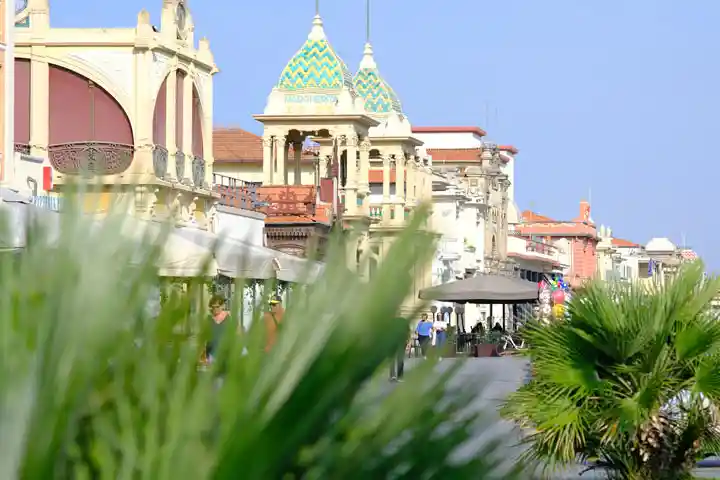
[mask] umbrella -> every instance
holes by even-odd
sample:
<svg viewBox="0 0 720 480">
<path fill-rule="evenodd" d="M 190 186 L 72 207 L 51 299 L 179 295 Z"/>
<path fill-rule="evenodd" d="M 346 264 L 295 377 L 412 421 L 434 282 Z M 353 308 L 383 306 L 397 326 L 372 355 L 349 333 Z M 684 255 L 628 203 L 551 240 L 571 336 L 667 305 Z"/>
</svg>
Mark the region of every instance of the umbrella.
<svg viewBox="0 0 720 480">
<path fill-rule="evenodd" d="M 421 290 L 419 295 L 420 299 L 440 301 L 467 303 L 498 304 L 525 303 L 537 300 L 538 296 L 538 285 L 530 281 L 498 275 L 480 274 L 474 277 L 445 284 Z"/>
</svg>

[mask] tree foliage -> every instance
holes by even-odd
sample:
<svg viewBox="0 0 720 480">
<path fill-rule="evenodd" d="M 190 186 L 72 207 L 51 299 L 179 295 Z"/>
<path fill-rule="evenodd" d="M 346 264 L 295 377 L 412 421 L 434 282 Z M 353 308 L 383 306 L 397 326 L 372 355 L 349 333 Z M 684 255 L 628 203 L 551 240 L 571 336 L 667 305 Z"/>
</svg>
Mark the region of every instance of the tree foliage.
<svg viewBox="0 0 720 480">
<path fill-rule="evenodd" d="M 579 461 L 588 461 L 611 478 L 650 479 L 677 479 L 689 477 L 697 457 L 705 451 L 718 452 L 720 429 L 717 406 L 720 399 L 720 325 L 709 305 L 720 289 L 719 278 L 705 278 L 702 264 L 698 262 L 682 267 L 675 279 L 663 285 L 652 286 L 592 283 L 569 303 L 569 320 L 548 325 L 529 325 L 527 332 L 534 375 L 531 381 L 508 398 L 503 408 L 503 414 L 533 431 L 526 439 L 530 446 L 526 457 L 541 460 L 551 469 Z"/>
<path fill-rule="evenodd" d="M 204 279 L 191 279 L 188 293 L 170 295 L 152 318 L 146 310 L 147 295 L 158 284 L 154 260 L 160 257 L 162 241 L 130 242 L 121 235 L 123 218 L 113 216 L 98 226 L 66 213 L 58 242 L 47 242 L 42 228 L 34 226 L 25 251 L 0 254 L 0 479 L 66 478 L 175 480 L 180 479 L 317 479 L 324 478 L 451 479 L 511 478 L 514 473 L 500 469 L 493 442 L 475 457 L 457 458 L 454 453 L 481 427 L 477 413 L 465 411 L 471 392 L 449 389 L 451 375 L 434 375 L 431 360 L 410 372 L 406 382 L 391 390 L 385 365 L 407 338 L 408 323 L 393 319 L 411 287 L 413 265 L 428 258 L 434 241 L 418 229 L 422 214 L 395 243 L 372 283 L 363 282 L 343 266 L 345 256 L 336 244 L 328 255 L 327 271 L 313 286 L 296 288 L 277 343 L 269 354 L 264 353 L 262 322 L 254 321 L 249 332 L 224 337 L 218 360 L 209 372 L 197 368 L 207 328 L 206 311 L 194 308 L 195 292 L 206 290 Z"/>
</svg>

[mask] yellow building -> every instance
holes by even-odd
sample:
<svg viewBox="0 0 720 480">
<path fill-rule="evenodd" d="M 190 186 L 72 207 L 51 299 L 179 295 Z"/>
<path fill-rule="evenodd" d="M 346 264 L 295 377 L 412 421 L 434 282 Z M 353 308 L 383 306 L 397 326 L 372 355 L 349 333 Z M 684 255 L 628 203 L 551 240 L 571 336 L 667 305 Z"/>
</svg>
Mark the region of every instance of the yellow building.
<svg viewBox="0 0 720 480">
<path fill-rule="evenodd" d="M 210 228 L 217 196 L 212 193 L 212 134 L 213 74 L 217 71 L 207 39 L 195 40 L 192 16 L 183 0 L 163 0 L 159 25 L 152 25 L 150 14 L 144 10 L 139 13 L 135 28 L 52 28 L 49 0 L 28 0 L 16 15 L 15 42 L 14 143 L 15 150 L 44 160 L 46 166 L 52 167 L 52 192 L 62 192 L 66 185 L 82 176 L 90 177 L 94 186 L 88 197 L 88 211 L 103 214 L 117 199 L 124 199 L 137 216 L 146 218 L 172 215 L 178 224 Z"/>
</svg>

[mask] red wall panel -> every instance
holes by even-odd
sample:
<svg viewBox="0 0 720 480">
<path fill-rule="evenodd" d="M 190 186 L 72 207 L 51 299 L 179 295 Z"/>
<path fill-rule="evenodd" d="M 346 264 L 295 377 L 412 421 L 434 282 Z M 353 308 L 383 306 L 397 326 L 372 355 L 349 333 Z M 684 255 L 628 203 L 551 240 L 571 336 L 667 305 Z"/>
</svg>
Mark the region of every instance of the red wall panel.
<svg viewBox="0 0 720 480">
<path fill-rule="evenodd" d="M 31 91 L 31 62 L 27 59 L 15 59 L 15 65 L 14 80 L 15 84 L 14 101 L 14 142 L 21 144 L 30 144 L 30 121 L 31 109 L 30 105 Z"/>
<path fill-rule="evenodd" d="M 155 145 L 166 146 L 166 117 L 167 95 L 167 77 L 163 82 L 161 86 L 156 100 L 153 118 L 153 141 Z"/>
</svg>

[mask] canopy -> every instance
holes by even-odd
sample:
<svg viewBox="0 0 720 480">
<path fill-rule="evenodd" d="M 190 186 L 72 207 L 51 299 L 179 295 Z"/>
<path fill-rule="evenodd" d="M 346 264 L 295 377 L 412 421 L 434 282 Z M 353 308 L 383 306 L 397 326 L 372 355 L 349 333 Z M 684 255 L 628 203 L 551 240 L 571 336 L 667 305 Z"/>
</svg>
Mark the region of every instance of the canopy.
<svg viewBox="0 0 720 480">
<path fill-rule="evenodd" d="M 214 249 L 217 266 L 217 273 L 230 278 L 248 278 L 264 280 L 275 277 L 275 270 L 273 265 L 277 252 L 262 246 L 255 245 L 231 238 L 220 238 L 213 233 L 203 230 L 181 227 L 176 230 L 179 235 L 210 250 Z"/>
<path fill-rule="evenodd" d="M 50 244 L 59 238 L 60 226 L 60 217 L 58 213 L 40 208 L 32 204 L 31 199 L 6 188 L 0 188 L 0 211 L 3 224 L 0 227 L 0 250 L 15 250 L 25 248 L 27 244 L 28 226 L 35 224 L 43 229 Z"/>
<path fill-rule="evenodd" d="M 497 275 L 478 274 L 474 277 L 445 284 L 421 290 L 419 295 L 420 299 L 452 302 L 467 303 L 498 304 L 525 303 L 537 300 L 538 296 L 538 285 L 530 281 Z"/>
<path fill-rule="evenodd" d="M 324 269 L 324 264 L 294 256 L 280 251 L 276 251 L 276 257 L 278 270 L 276 271 L 278 280 L 296 283 L 311 283 L 315 282 Z"/>
<path fill-rule="evenodd" d="M 198 244 L 180 235 L 177 228 L 170 227 L 162 246 L 161 255 L 156 264 L 158 268 L 160 277 L 180 277 L 215 276 L 217 271 L 217 265 L 210 248 Z M 144 242 L 155 242 L 162 240 L 163 225 L 156 222 L 142 220 L 128 215 L 122 220 L 121 233 L 125 236 Z M 102 225 L 102 218 L 97 224 Z"/>
</svg>

